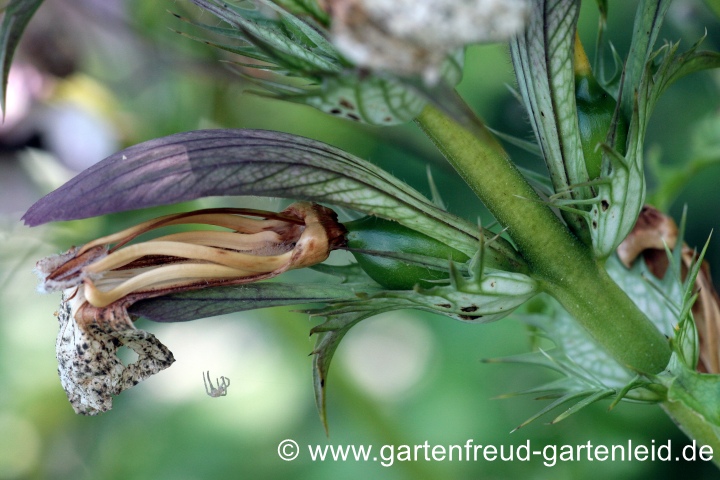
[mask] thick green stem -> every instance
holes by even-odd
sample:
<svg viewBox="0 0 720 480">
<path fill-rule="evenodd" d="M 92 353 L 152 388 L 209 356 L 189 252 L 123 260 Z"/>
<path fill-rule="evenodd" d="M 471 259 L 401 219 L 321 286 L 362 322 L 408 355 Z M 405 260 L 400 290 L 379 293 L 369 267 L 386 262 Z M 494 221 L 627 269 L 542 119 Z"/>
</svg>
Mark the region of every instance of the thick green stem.
<svg viewBox="0 0 720 480">
<path fill-rule="evenodd" d="M 542 201 L 513 164 L 499 143 L 480 122 L 467 128 L 460 125 L 433 106 L 427 106 L 418 118 L 417 122 L 495 217 L 505 228 L 530 266 L 532 274 L 592 336 L 595 340 L 623 365 L 641 373 L 654 374 L 661 372 L 667 366 L 671 353 L 667 340 L 607 274 L 603 267 L 594 258 L 590 249 L 573 235 L 547 205 Z"/>
</svg>

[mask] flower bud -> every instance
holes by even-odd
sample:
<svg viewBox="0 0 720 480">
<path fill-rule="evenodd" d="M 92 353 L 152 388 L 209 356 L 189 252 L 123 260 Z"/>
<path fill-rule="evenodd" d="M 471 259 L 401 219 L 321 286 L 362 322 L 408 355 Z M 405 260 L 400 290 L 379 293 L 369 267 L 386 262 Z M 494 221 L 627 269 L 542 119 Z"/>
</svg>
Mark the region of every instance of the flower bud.
<svg viewBox="0 0 720 480">
<path fill-rule="evenodd" d="M 417 285 L 428 288 L 436 285 L 435 280 L 449 280 L 449 273 L 418 264 L 412 264 L 405 260 L 391 257 L 392 253 L 409 254 L 443 260 L 449 266 L 449 261 L 467 262 L 470 257 L 433 238 L 394 222 L 375 217 L 365 217 L 346 224 L 347 232 L 348 249 L 352 252 L 358 263 L 371 278 L 384 287 L 393 290 L 408 290 Z"/>
<path fill-rule="evenodd" d="M 606 141 L 614 116 L 617 104 L 616 100 L 601 86 L 593 75 L 587 58 L 578 36 L 576 34 L 575 47 L 575 90 L 579 132 L 580 133 L 582 149 L 589 180 L 600 177 L 602 170 L 602 161 L 603 151 L 597 146 Z M 616 148 L 620 153 L 624 153 L 628 129 L 628 122 L 624 115 L 618 113 L 616 135 L 614 142 Z"/>
</svg>

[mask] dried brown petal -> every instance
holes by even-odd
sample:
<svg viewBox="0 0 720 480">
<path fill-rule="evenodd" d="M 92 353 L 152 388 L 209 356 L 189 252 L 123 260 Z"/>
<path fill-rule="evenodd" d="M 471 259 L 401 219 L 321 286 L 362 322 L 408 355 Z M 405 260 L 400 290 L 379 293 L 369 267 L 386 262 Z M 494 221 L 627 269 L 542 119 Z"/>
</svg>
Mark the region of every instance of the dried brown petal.
<svg viewBox="0 0 720 480">
<path fill-rule="evenodd" d="M 644 206 L 634 229 L 617 249 L 618 257 L 628 268 L 641 255 L 652 274 L 659 278 L 663 278 L 668 267 L 668 260 L 665 247 L 674 248 L 677 242 L 678 229 L 673 219 L 651 206 Z M 697 371 L 709 373 L 720 373 L 720 299 L 714 287 L 707 262 L 703 261 L 695 282 L 695 288 L 699 296 L 691 309 L 699 338 L 699 358 Z M 684 244 L 681 253 L 683 280 L 697 259 L 696 252 Z"/>
<path fill-rule="evenodd" d="M 676 245 L 678 232 L 677 225 L 671 217 L 665 215 L 650 205 L 645 205 L 642 209 L 635 226 L 628 236 L 617 248 L 617 254 L 624 265 L 629 268 L 638 256 L 649 250 L 658 250 L 662 252 L 661 257 L 665 258 L 665 246 L 671 249 Z M 662 275 L 656 275 L 661 279 L 664 275 L 664 268 Z"/>
</svg>

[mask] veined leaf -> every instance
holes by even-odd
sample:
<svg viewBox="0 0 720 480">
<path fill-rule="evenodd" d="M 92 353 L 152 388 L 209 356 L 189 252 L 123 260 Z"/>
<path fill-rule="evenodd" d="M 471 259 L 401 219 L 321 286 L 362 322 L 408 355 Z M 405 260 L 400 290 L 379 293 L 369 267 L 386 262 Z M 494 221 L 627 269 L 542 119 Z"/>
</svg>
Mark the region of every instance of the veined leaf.
<svg viewBox="0 0 720 480">
<path fill-rule="evenodd" d="M 181 202 L 209 196 L 246 195 L 270 196 L 324 202 L 397 221 L 407 227 L 433 237 L 471 256 L 477 252 L 480 234 L 478 227 L 438 208 L 418 192 L 379 168 L 341 150 L 313 140 L 284 133 L 254 130 L 201 130 L 155 139 L 118 152 L 86 170 L 33 205 L 23 217 L 27 224 L 33 226 L 48 222 L 86 218 L 116 212 Z M 488 254 L 511 271 L 525 264 L 509 243 L 499 238 L 487 244 Z"/>
<path fill-rule="evenodd" d="M 576 200 L 586 200 L 593 196 L 589 188 L 578 186 L 587 182 L 588 176 L 585 166 L 578 127 L 575 99 L 575 77 L 573 67 L 574 38 L 580 2 L 573 0 L 533 0 L 531 14 L 526 30 L 511 41 L 511 53 L 521 96 L 543 156 L 548 168 L 555 191 L 560 198 L 571 204 Z M 564 210 L 563 216 L 576 234 L 589 241 L 588 226 L 583 216 L 571 210 Z"/>
<path fill-rule="evenodd" d="M 376 286 L 369 285 L 319 284 L 297 284 L 273 282 L 262 282 L 235 286 L 207 288 L 138 301 L 129 308 L 128 312 L 157 322 L 181 322 L 241 311 L 263 308 L 343 300 L 351 300 L 360 294 L 366 295 L 378 290 Z"/>
<path fill-rule="evenodd" d="M 519 426 L 524 426 L 568 401 L 578 401 L 554 419 L 554 424 L 590 404 L 612 396 L 617 397 L 612 405 L 622 400 L 653 403 L 664 400 L 665 387 L 656 381 L 640 377 L 616 362 L 601 348 L 592 339 L 561 307 L 548 297 L 540 297 L 545 303 L 544 312 L 520 315 L 521 320 L 534 328 L 534 335 L 551 341 L 555 348 L 504 358 L 490 359 L 492 363 L 514 363 L 526 366 L 533 365 L 547 368 L 561 374 L 562 377 L 520 392 L 503 395 L 502 398 L 526 394 L 538 394 L 543 395 L 538 399 L 556 399 L 552 403 L 546 406 Z"/>
<path fill-rule="evenodd" d="M 20 40 L 22 34 L 25 28 L 36 11 L 43 2 L 43 0 L 11 0 L 5 8 L 0 26 L 0 109 L 5 113 L 6 87 L 10 68 L 15 50 Z"/>
<path fill-rule="evenodd" d="M 254 19 L 248 18 L 248 12 L 255 12 L 232 5 L 211 0 L 193 0 L 193 3 L 210 12 L 239 29 L 250 39 L 255 46 L 275 59 L 277 63 L 300 72 L 320 72 L 337 73 L 341 70 L 339 55 L 329 56 L 327 52 L 337 52 L 328 41 L 297 18 L 278 8 L 269 2 L 263 2 L 264 5 L 275 9 L 283 21 L 294 26 L 294 31 L 302 34 L 298 39 L 282 29 L 279 22 L 259 22 Z"/>
<path fill-rule="evenodd" d="M 287 96 L 282 97 L 293 102 L 305 104 L 316 108 L 326 113 L 336 116 L 373 125 L 394 125 L 410 121 L 419 115 L 426 103 L 425 99 L 396 80 L 374 76 L 361 80 L 353 75 L 325 78 L 322 85 L 306 94 Z"/>
</svg>

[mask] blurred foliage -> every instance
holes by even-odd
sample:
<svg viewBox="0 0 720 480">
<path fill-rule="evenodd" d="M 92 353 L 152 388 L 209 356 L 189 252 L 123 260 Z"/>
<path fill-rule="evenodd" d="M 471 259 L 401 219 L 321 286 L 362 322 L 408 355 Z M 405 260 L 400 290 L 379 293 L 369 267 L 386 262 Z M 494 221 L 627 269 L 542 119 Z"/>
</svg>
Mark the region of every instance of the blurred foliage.
<svg viewBox="0 0 720 480">
<path fill-rule="evenodd" d="M 712 464 L 671 462 L 569 462 L 546 468 L 538 458 L 525 462 L 397 462 L 387 469 L 378 462 L 311 462 L 306 449 L 307 444 L 374 444 L 463 444 L 471 438 L 475 444 L 516 445 L 530 439 L 536 448 L 551 444 L 659 444 L 671 439 L 676 449 L 689 441 L 657 407 L 622 404 L 608 414 L 605 403 L 592 406 L 552 427 L 538 422 L 508 434 L 539 406 L 532 398 L 492 400 L 495 396 L 552 380 L 552 375 L 517 366 L 481 364 L 480 359 L 523 353 L 529 348 L 526 327 L 512 318 L 480 327 L 450 322 L 426 314 L 394 313 L 358 325 L 341 345 L 329 378 L 329 439 L 325 435 L 313 404 L 309 331 L 312 325 L 306 315 L 275 309 L 172 325 L 142 323 L 172 350 L 179 361 L 168 370 L 116 398 L 113 411 L 97 417 L 75 416 L 57 379 L 54 349 L 58 297 L 36 295 L 31 270 L 35 259 L 159 213 L 140 212 L 31 230 L 18 225 L 17 219 L 30 202 L 47 192 L 60 179 L 44 178 L 38 164 L 28 162 L 22 148 L 0 150 L 3 203 L 0 238 L 0 478 L 198 479 L 236 477 L 269 478 L 509 478 L 561 479 L 582 478 L 718 478 Z M 332 118 L 313 109 L 241 93 L 246 86 L 219 62 L 220 52 L 171 32 L 181 27 L 162 1 L 47 0 L 33 21 L 43 25 L 41 15 L 66 15 L 76 22 L 77 68 L 99 82 L 115 98 L 114 123 L 123 146 L 180 131 L 211 127 L 276 129 L 325 141 L 374 162 L 429 195 L 425 164 L 430 165 L 441 195 L 451 211 L 487 225 L 492 220 L 413 124 L 379 129 Z M 659 103 L 650 126 L 648 149 L 653 148 L 665 173 L 698 157 L 696 126 L 718 116 L 719 73 L 704 72 L 677 82 Z M 494 129 L 530 139 L 530 129 L 520 107 L 505 85 L 514 83 L 505 46 L 470 47 L 465 75 L 458 90 Z M 718 222 L 717 164 L 691 179 L 667 205 L 675 216 L 688 204 L 688 244 L 701 246 Z M 708 29 L 704 48 L 720 49 L 718 21 L 701 0 L 676 0 L 661 36 L 688 47 Z M 622 56 L 628 50 L 628 28 L 636 2 L 610 2 L 607 36 Z M 580 23 L 581 35 L 591 57 L 598 19 L 595 2 L 585 2 Z M 227 396 L 213 400 L 205 395 L 200 372 L 232 379 Z M 286 463 L 276 455 L 279 441 L 292 437 L 302 448 L 299 459 Z M 517 163 L 542 171 L 540 159 L 508 146 Z M 706 255 L 715 272 L 720 272 L 720 248 L 714 239 Z M 188 2 L 173 2 L 169 8 L 184 15 L 198 14 Z M 8 195 L 10 183 L 24 186 L 23 195 Z M 239 199 L 230 199 L 233 205 L 258 206 Z M 204 200 L 202 206 L 216 205 L 215 200 Z M 113 4 L 112 16 L 101 12 Z"/>
</svg>

